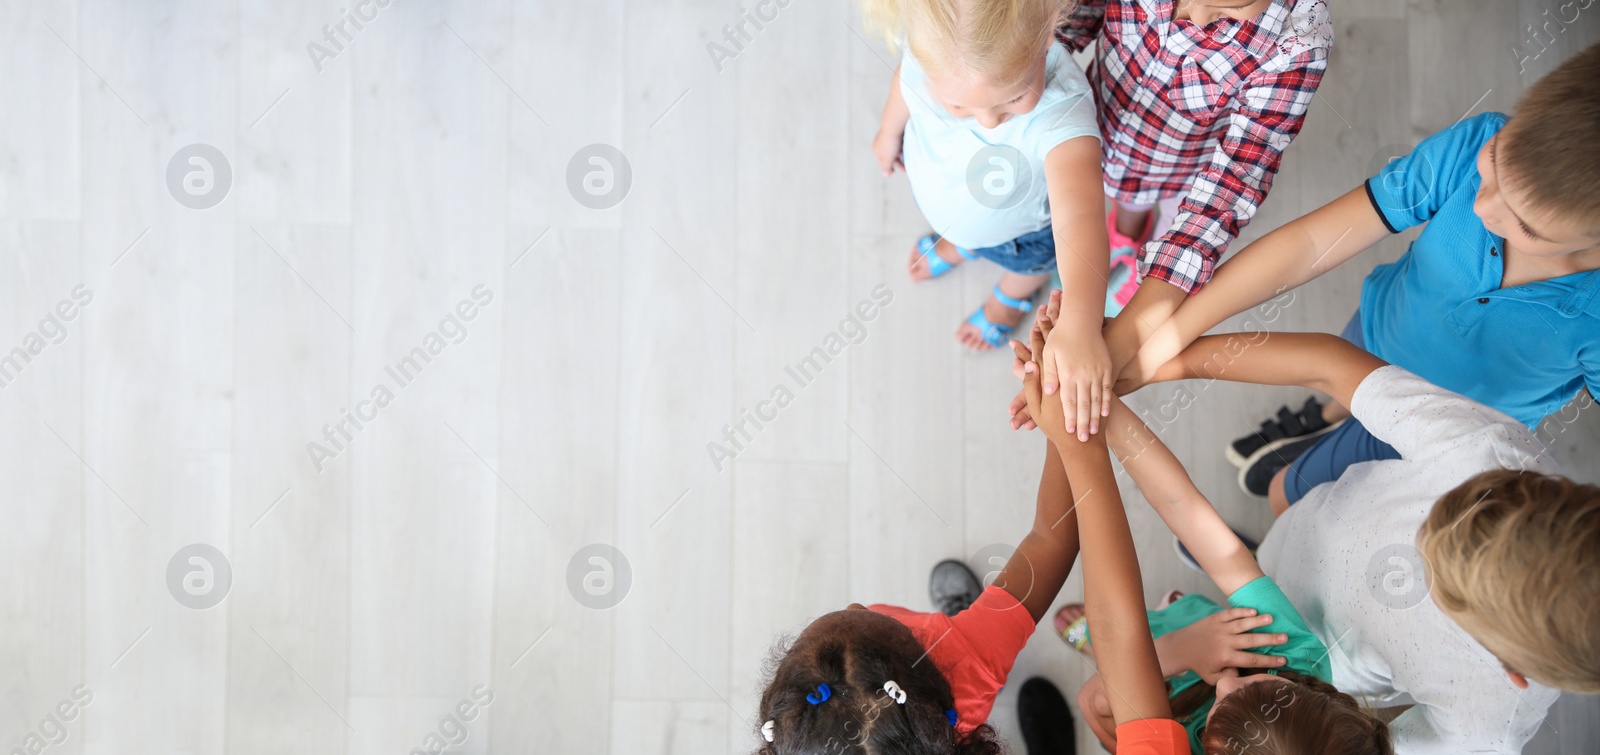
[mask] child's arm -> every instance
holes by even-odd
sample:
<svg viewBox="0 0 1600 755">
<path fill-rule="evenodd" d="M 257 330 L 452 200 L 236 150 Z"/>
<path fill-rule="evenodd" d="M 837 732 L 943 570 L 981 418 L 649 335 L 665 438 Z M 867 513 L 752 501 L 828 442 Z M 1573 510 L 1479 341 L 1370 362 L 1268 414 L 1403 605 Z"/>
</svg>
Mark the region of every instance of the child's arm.
<svg viewBox="0 0 1600 755">
<path fill-rule="evenodd" d="M 1108 421 L 1106 439 L 1163 518 L 1187 514 L 1186 519 L 1202 519 L 1207 511 L 1221 527 L 1226 539 L 1235 542 L 1250 564 L 1235 563 L 1245 569 L 1236 574 L 1224 567 L 1229 576 L 1214 577 L 1228 594 L 1261 574 L 1256 563 L 1197 490 L 1169 450 L 1119 401 L 1114 401 L 1112 417 Z M 1252 633 L 1254 629 L 1271 624 L 1271 616 L 1257 616 L 1252 609 L 1232 608 L 1155 640 L 1162 676 L 1169 678 L 1185 671 L 1195 671 L 1212 684 L 1224 668 L 1270 668 L 1284 665 L 1281 657 L 1245 651 L 1288 641 L 1280 635 Z M 1039 312 L 1031 339 L 1040 344 L 1051 326 L 1059 305 L 1059 295 L 1054 295 Z M 1046 413 L 1040 427 L 1046 434 L 1065 433 L 1059 413 L 1059 401 L 1040 406 Z M 1031 356 L 1029 349 L 1013 341 L 1019 376 L 1025 376 Z M 1180 505 L 1166 508 L 1155 504 L 1163 499 L 1203 504 L 1205 511 Z M 1224 560 L 1212 558 L 1216 549 L 1196 546 L 1209 552 L 1202 565 Z M 1168 522 L 1175 532 L 1204 529 Z M 1190 535 L 1178 534 L 1187 543 Z M 1041 491 L 1041 506 L 1045 499 Z"/>
<path fill-rule="evenodd" d="M 880 128 L 873 142 L 873 151 L 885 176 L 891 175 L 897 165 L 903 169 L 902 153 L 904 132 L 909 118 L 909 111 L 900 91 L 900 70 L 897 66 L 891 81 L 890 91 L 883 111 Z"/>
<path fill-rule="evenodd" d="M 1181 464 L 1159 438 L 1122 402 L 1114 400 L 1107 430 L 1107 441 L 1150 505 L 1195 558 L 1221 591 L 1228 595 L 1265 574 L 1242 541 L 1232 531 L 1205 496 L 1198 490 Z"/>
<path fill-rule="evenodd" d="M 1343 263 L 1391 233 L 1362 188 L 1357 188 L 1328 204 L 1273 231 L 1238 252 L 1235 257 L 1219 267 L 1214 278 L 1203 289 L 1183 302 L 1171 316 L 1141 339 L 1138 357 L 1122 373 L 1132 382 L 1122 387 L 1137 387 L 1148 374 L 1138 368 L 1163 364 L 1202 334 L 1224 320 L 1305 283 Z M 1107 338 L 1124 344 L 1129 337 L 1120 334 Z"/>
<path fill-rule="evenodd" d="M 1076 560 L 1080 548 L 1078 524 L 1073 512 L 1074 498 L 1058 449 L 1061 443 L 1075 442 L 1065 430 L 1061 402 L 1054 401 L 1039 409 L 1043 417 L 1041 427 L 1047 439 L 1047 453 L 1038 491 L 1034 524 L 995 582 L 1014 596 L 1027 608 L 1036 624 L 1047 613 Z M 1043 347 L 1044 335 L 1035 328 L 1031 338 L 1039 348 Z M 1018 345 L 1018 353 L 1030 355 Z M 1036 385 L 1039 377 L 1034 373 L 1033 379 Z"/>
<path fill-rule="evenodd" d="M 1060 401 L 1065 405 L 1066 429 L 1082 441 L 1097 431 L 1116 377 L 1102 332 L 1105 293 L 1109 264 L 1108 240 L 1102 212 L 1104 206 L 1100 139 L 1086 136 L 1070 139 L 1054 147 L 1046 156 L 1045 170 L 1058 269 L 1064 294 L 1061 313 L 1041 361 L 1043 389 L 1047 396 L 1060 392 Z"/>
<path fill-rule="evenodd" d="M 1073 494 L 1055 442 L 1047 441 L 1047 453 L 1037 495 L 1036 514 L 1032 529 L 1023 539 L 995 582 L 1014 596 L 1029 612 L 1036 624 L 1046 615 L 1070 573 L 1079 551 L 1078 523 L 1072 512 Z"/>
<path fill-rule="evenodd" d="M 1199 338 L 1175 357 L 1154 371 L 1154 382 L 1198 378 L 1224 379 L 1236 382 L 1304 387 L 1323 392 L 1348 408 L 1357 387 L 1375 370 L 1386 365 L 1383 360 L 1336 336 L 1319 333 L 1258 333 L 1223 334 Z"/>
<path fill-rule="evenodd" d="M 1085 604 L 1101 675 L 1115 694 L 1109 695 L 1113 718 L 1119 724 L 1142 719 L 1171 718 L 1170 704 L 1144 607 L 1142 582 L 1133 542 L 1111 468 L 1103 434 L 1057 448 L 1075 498 L 1072 509 L 1081 531 L 1080 546 L 1084 561 Z M 1031 350 L 1016 346 L 1018 356 L 1029 353 L 1024 372 L 1024 387 L 1030 413 L 1046 435 L 1065 435 L 1065 424 L 1057 402 L 1044 400 L 1039 362 L 1044 353 L 1045 335 L 1035 328 Z"/>
<path fill-rule="evenodd" d="M 1083 489 L 1075 512 L 1083 535 L 1081 547 L 1085 584 L 1085 610 L 1101 676 L 1115 693 L 1108 697 L 1116 724 L 1146 719 L 1170 719 L 1172 714 L 1166 688 L 1148 623 L 1141 575 L 1130 530 L 1111 469 L 1103 434 L 1063 452 L 1064 467 L 1076 487 Z"/>
</svg>

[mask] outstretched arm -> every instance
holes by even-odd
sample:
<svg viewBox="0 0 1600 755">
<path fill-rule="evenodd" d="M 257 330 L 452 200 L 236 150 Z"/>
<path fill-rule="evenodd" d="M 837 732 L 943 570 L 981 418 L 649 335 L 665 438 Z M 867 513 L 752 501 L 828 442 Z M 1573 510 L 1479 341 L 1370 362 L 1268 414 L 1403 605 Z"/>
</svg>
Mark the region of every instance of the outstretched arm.
<svg viewBox="0 0 1600 755">
<path fill-rule="evenodd" d="M 1237 382 L 1304 387 L 1325 393 L 1345 406 L 1350 406 L 1353 394 L 1367 376 L 1387 362 L 1336 336 L 1319 333 L 1280 333 L 1259 332 L 1214 335 L 1197 339 L 1174 358 L 1152 371 L 1154 382 L 1197 378 L 1224 379 Z"/>
<path fill-rule="evenodd" d="M 1068 476 L 1083 488 L 1076 511 L 1083 534 L 1082 553 L 1084 563 L 1085 609 L 1101 675 L 1110 689 L 1117 691 L 1108 699 L 1117 725 L 1145 719 L 1171 719 L 1171 708 L 1147 618 L 1141 574 L 1125 512 L 1119 496 L 1102 433 L 1062 454 Z"/>
<path fill-rule="evenodd" d="M 1066 408 L 1067 428 L 1083 439 L 1098 431 L 1116 375 L 1102 330 L 1104 293 L 1109 265 L 1107 231 L 1099 209 L 1103 206 L 1100 139 L 1083 135 L 1054 146 L 1046 156 L 1045 169 L 1058 269 L 1064 294 L 1054 332 L 1047 337 L 1045 354 L 1041 361 L 1043 388 L 1047 394 L 1057 394 Z"/>
<path fill-rule="evenodd" d="M 1218 267 L 1215 275 L 1204 288 L 1181 303 L 1171 317 L 1148 333 L 1140 333 L 1138 358 L 1121 373 L 1137 387 L 1149 373 L 1139 371 L 1139 365 L 1147 367 L 1167 362 L 1203 333 L 1230 317 L 1286 293 L 1352 258 L 1391 233 L 1361 187 L 1351 191 L 1332 202 L 1273 231 L 1238 252 L 1235 257 Z M 1125 346 L 1128 336 L 1120 334 L 1110 339 Z M 1130 331 L 1134 322 L 1125 323 Z"/>
<path fill-rule="evenodd" d="M 1222 592 L 1229 595 L 1264 574 L 1242 541 L 1232 531 L 1205 496 L 1198 490 L 1181 464 L 1172 453 L 1135 413 L 1119 400 L 1113 400 L 1107 441 L 1150 505 L 1196 559 Z"/>
<path fill-rule="evenodd" d="M 1046 456 L 1039 486 L 1034 524 L 995 582 L 1014 596 L 1029 612 L 1035 623 L 1044 618 L 1068 576 L 1079 553 L 1079 533 L 1077 520 L 1072 511 L 1073 495 L 1061 458 L 1053 442 L 1047 441 Z"/>
<path fill-rule="evenodd" d="M 1145 719 L 1171 719 L 1171 709 L 1145 610 L 1141 575 L 1125 513 L 1112 471 L 1104 434 L 1093 435 L 1086 442 L 1067 435 L 1059 401 L 1044 401 L 1038 364 L 1050 326 L 1046 324 L 1031 333 L 1032 348 L 1014 347 L 1019 358 L 1028 357 L 1022 372 L 1029 411 L 1060 453 L 1061 461 L 1075 498 L 1071 508 L 1081 530 L 1080 547 L 1084 565 L 1086 611 L 1102 677 L 1116 694 L 1109 696 L 1113 717 L 1118 724 Z"/>
</svg>

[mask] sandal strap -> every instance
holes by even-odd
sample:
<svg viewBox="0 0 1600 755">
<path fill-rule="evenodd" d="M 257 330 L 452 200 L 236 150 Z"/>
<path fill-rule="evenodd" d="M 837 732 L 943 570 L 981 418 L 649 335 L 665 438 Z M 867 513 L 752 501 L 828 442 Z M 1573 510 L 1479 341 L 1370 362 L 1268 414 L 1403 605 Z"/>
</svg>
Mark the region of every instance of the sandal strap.
<svg viewBox="0 0 1600 755">
<path fill-rule="evenodd" d="M 998 284 L 993 288 L 993 294 L 998 302 L 1010 308 L 1018 310 L 1024 313 L 1031 311 L 1034 307 L 1033 301 L 1029 300 L 1014 298 L 1009 296 L 1004 293 Z"/>
<path fill-rule="evenodd" d="M 953 269 L 955 265 L 947 261 L 937 253 L 936 246 L 941 237 L 937 234 L 929 233 L 917 239 L 917 249 L 919 253 L 928 263 L 930 277 L 936 278 L 941 276 Z M 960 256 L 969 261 L 979 259 L 976 254 L 962 247 L 954 246 Z"/>
<path fill-rule="evenodd" d="M 978 328 L 983 339 L 992 346 L 999 348 L 1004 346 L 1008 336 L 1015 331 L 1013 327 L 994 323 L 987 318 L 985 312 L 985 305 L 980 305 L 966 321 Z"/>
</svg>

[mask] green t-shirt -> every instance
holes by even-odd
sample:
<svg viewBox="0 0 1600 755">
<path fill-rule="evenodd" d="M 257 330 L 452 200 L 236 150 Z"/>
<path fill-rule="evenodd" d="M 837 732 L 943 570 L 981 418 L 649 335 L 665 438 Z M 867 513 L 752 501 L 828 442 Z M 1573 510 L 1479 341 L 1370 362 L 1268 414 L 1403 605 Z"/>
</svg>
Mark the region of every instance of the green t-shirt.
<svg viewBox="0 0 1600 755">
<path fill-rule="evenodd" d="M 1281 633 L 1287 637 L 1287 643 L 1251 649 L 1249 652 L 1281 656 L 1287 660 L 1283 668 L 1331 683 L 1327 648 L 1310 630 L 1297 610 L 1280 589 L 1269 577 L 1261 576 L 1235 591 L 1228 599 L 1230 606 L 1256 609 L 1258 615 L 1271 615 L 1273 622 L 1251 631 L 1262 633 Z M 1186 595 L 1165 608 L 1148 612 L 1152 635 L 1158 637 L 1182 628 L 1224 609 L 1202 595 Z M 1188 733 L 1192 753 L 1201 754 L 1200 735 L 1215 699 L 1203 703 L 1194 713 L 1180 720 Z M 1168 679 L 1169 695 L 1174 697 L 1203 680 L 1198 674 L 1187 671 Z"/>
</svg>

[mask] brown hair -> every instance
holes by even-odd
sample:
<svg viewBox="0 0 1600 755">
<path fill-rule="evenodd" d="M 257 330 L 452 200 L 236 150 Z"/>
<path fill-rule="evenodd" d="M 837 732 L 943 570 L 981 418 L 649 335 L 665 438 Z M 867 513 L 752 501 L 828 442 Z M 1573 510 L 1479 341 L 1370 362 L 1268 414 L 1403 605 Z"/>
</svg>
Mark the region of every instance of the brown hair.
<svg viewBox="0 0 1600 755">
<path fill-rule="evenodd" d="M 1277 674 L 1286 683 L 1261 683 L 1242 687 L 1218 703 L 1200 738 L 1204 752 L 1210 755 L 1222 755 L 1294 753 L 1298 755 L 1394 755 L 1386 724 L 1361 708 L 1355 699 L 1317 678 L 1281 670 Z M 1185 692 L 1204 687 L 1214 693 L 1214 688 L 1201 682 Z M 1179 700 L 1174 699 L 1174 711 L 1178 710 Z"/>
<path fill-rule="evenodd" d="M 1593 178 L 1600 173 L 1600 44 L 1595 44 L 1573 56 L 1531 86 L 1522 97 L 1498 147 L 1504 181 L 1527 193 L 1536 211 L 1570 222 L 1580 223 L 1591 235 L 1600 235 L 1600 183 Z"/>
<path fill-rule="evenodd" d="M 1004 755 L 996 730 L 986 723 L 963 735 L 953 728 L 945 712 L 955 707 L 954 694 L 942 673 L 930 662 L 921 662 L 927 654 L 910 630 L 902 627 L 891 636 L 868 639 L 841 632 L 809 641 L 798 652 L 789 641 L 778 642 L 768 663 L 768 684 L 761 696 L 756 727 L 773 720 L 774 743 L 766 743 L 756 752 L 771 755 L 795 753 L 835 755 Z M 895 680 L 908 697 L 904 705 L 891 701 L 883 690 L 884 681 Z M 825 703 L 811 704 L 805 698 L 826 682 L 832 695 Z"/>
<path fill-rule="evenodd" d="M 1550 686 L 1582 693 L 1600 692 L 1600 590 L 1600 487 L 1531 471 L 1497 470 L 1477 474 L 1440 498 L 1418 534 L 1418 544 L 1426 562 L 1432 599 L 1445 613 L 1512 670 Z"/>
</svg>

